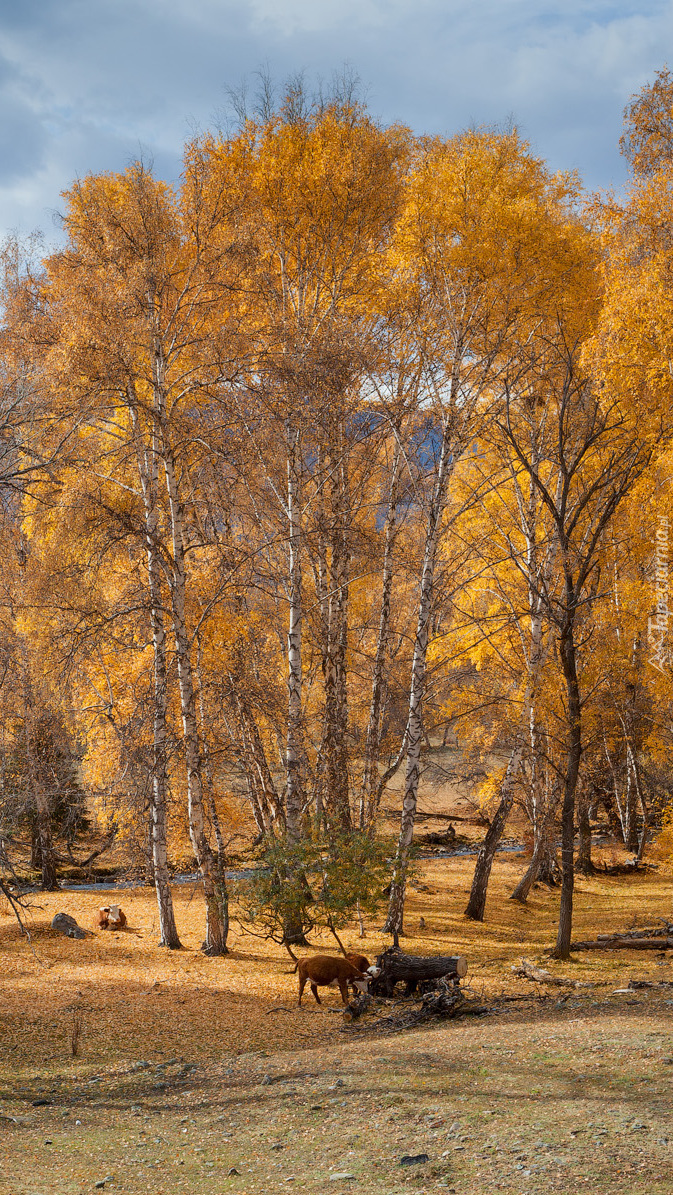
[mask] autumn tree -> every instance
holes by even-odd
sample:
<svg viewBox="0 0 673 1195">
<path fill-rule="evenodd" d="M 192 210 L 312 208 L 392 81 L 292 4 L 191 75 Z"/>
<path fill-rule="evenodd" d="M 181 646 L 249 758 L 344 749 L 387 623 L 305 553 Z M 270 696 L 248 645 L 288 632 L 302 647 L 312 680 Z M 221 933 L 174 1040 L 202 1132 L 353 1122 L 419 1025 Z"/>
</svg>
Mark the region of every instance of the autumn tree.
<svg viewBox="0 0 673 1195">
<path fill-rule="evenodd" d="M 299 103 L 295 94 L 260 123 L 250 121 L 231 142 L 207 137 L 191 150 L 220 185 L 245 192 L 244 216 L 235 230 L 239 253 L 246 255 L 244 328 L 249 339 L 250 368 L 236 391 L 241 441 L 248 441 L 242 467 L 251 526 L 260 544 L 260 574 L 266 564 L 279 569 L 276 584 L 286 610 L 285 648 L 288 692 L 285 726 L 285 826 L 289 841 L 299 841 L 311 795 L 308 772 L 313 754 L 307 728 L 307 653 L 319 652 L 323 703 L 314 797 L 335 833 L 352 828 L 348 748 L 350 731 L 348 705 L 349 596 L 357 514 L 366 498 L 353 463 L 378 426 L 363 407 L 362 378 L 373 357 L 374 299 L 382 284 L 381 265 L 400 201 L 400 175 L 406 151 L 406 137 L 398 130 L 383 131 L 352 102 Z"/>
<path fill-rule="evenodd" d="M 402 820 L 386 929 L 399 933 L 402 927 L 406 863 L 413 834 L 419 781 L 428 649 L 432 621 L 436 566 L 450 482 L 467 448 L 478 440 L 483 421 L 492 411 L 493 397 L 523 326 L 531 327 L 531 275 L 539 250 L 540 224 L 545 222 L 549 197 L 568 188 L 565 179 L 554 184 L 515 133 L 502 135 L 471 131 L 447 142 L 432 141 L 422 146 L 409 183 L 407 207 L 399 226 L 394 263 L 405 283 L 414 314 L 413 332 L 419 365 L 418 403 L 433 421 L 426 448 L 427 476 L 423 490 L 424 548 L 419 580 L 417 615 L 406 736 L 406 765 Z"/>
<path fill-rule="evenodd" d="M 87 413 L 88 423 L 107 446 L 96 471 L 104 507 L 118 533 L 144 543 L 147 563 L 147 598 L 154 658 L 153 805 L 154 869 L 165 945 L 179 946 L 172 913 L 166 858 L 166 624 L 168 610 L 176 660 L 191 840 L 204 880 L 207 910 L 206 951 L 219 954 L 226 950 L 226 893 L 223 870 L 209 841 L 195 693 L 193 633 L 190 626 L 188 551 L 191 537 L 186 521 L 183 488 L 188 482 L 190 461 L 185 448 L 194 442 L 188 424 L 197 414 L 204 389 L 221 374 L 225 324 L 213 324 L 213 312 L 221 293 L 221 252 L 213 258 L 212 243 L 205 234 L 198 178 L 192 172 L 179 199 L 139 163 L 120 176 L 87 177 L 69 193 L 65 224 L 69 239 L 67 249 L 51 258 L 38 297 L 44 307 L 49 359 L 57 391 L 55 402 L 78 403 Z M 222 217 L 222 210 L 208 210 L 210 223 Z"/>
<path fill-rule="evenodd" d="M 55 851 L 52 832 L 52 810 L 43 763 L 39 758 L 38 741 L 45 730 L 49 700 L 40 696 L 42 678 L 33 671 L 33 654 L 27 633 L 23 634 L 17 622 L 26 606 L 25 586 L 26 544 L 21 528 L 22 504 L 27 495 L 51 487 L 58 470 L 70 457 L 79 418 L 64 419 L 50 408 L 50 381 L 26 340 L 25 328 L 31 322 L 25 282 L 34 246 L 23 246 L 9 238 L 0 255 L 0 297 L 3 319 L 0 331 L 0 532 L 5 560 L 3 600 L 5 627 L 3 648 L 4 678 L 10 698 L 18 692 L 22 694 L 23 747 L 30 794 L 34 809 L 34 860 L 40 864 L 44 889 L 57 887 Z"/>
</svg>

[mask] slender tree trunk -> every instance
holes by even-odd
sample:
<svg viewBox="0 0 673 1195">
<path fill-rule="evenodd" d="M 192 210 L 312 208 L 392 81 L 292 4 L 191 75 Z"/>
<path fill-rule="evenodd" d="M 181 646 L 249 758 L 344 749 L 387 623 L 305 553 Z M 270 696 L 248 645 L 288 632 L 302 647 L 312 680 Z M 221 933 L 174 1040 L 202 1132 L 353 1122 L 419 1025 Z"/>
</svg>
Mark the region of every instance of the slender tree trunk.
<svg viewBox="0 0 673 1195">
<path fill-rule="evenodd" d="M 27 767 L 30 787 L 35 805 L 35 827 L 34 838 L 38 847 L 37 852 L 41 873 L 41 888 L 45 891 L 54 891 L 59 889 L 56 868 L 56 860 L 52 834 L 50 802 L 44 781 L 41 764 L 36 751 L 36 730 L 34 714 L 34 697 L 24 653 L 22 662 L 24 695 L 24 733 Z"/>
<path fill-rule="evenodd" d="M 572 928 L 574 881 L 574 845 L 575 797 L 582 751 L 581 730 L 581 707 L 576 660 L 576 649 L 574 639 L 574 616 L 575 598 L 568 580 L 566 586 L 566 599 L 567 619 L 562 631 L 560 643 L 560 654 L 566 687 L 568 727 L 568 747 L 562 811 L 562 884 L 557 941 L 553 956 L 560 959 L 569 959 Z"/>
<path fill-rule="evenodd" d="M 271 830 L 273 820 L 255 759 L 249 732 L 244 703 L 241 698 L 236 679 L 229 673 L 229 699 L 235 711 L 235 726 L 230 725 L 225 711 L 223 717 L 232 744 L 247 786 L 248 796 L 260 839 L 265 837 Z"/>
<path fill-rule="evenodd" d="M 201 760 L 190 645 L 186 619 L 186 571 L 185 567 L 183 515 L 178 489 L 174 458 L 162 421 L 162 454 L 168 495 L 172 537 L 173 558 L 170 576 L 171 599 L 187 776 L 188 811 L 190 838 L 203 879 L 206 908 L 206 936 L 202 947 L 208 955 L 221 955 L 227 953 L 226 938 L 228 896 L 217 868 L 215 856 L 207 837 Z"/>
<path fill-rule="evenodd" d="M 533 885 L 539 877 L 541 883 L 550 883 L 553 879 L 553 871 L 558 871 L 556 863 L 556 853 L 550 840 L 550 830 L 553 824 L 553 814 L 555 816 L 556 798 L 550 808 L 546 810 L 543 822 L 539 829 L 536 844 L 533 848 L 533 856 L 526 872 L 514 889 L 510 900 L 526 901 Z"/>
<path fill-rule="evenodd" d="M 214 779 L 206 732 L 206 725 L 203 694 L 204 690 L 202 672 L 201 649 L 200 641 L 197 637 L 197 678 L 199 693 L 199 714 L 201 729 L 202 756 L 206 781 L 206 793 L 208 814 L 217 845 L 216 862 L 218 889 L 221 896 L 221 913 L 223 925 L 223 937 L 226 945 L 230 921 L 229 914 L 229 898 L 226 875 L 226 850 L 219 816 L 215 800 Z M 224 954 L 229 952 L 225 944 Z"/>
<path fill-rule="evenodd" d="M 373 673 L 371 702 L 365 741 L 364 762 L 359 803 L 359 824 L 361 831 L 368 827 L 372 833 L 377 816 L 379 789 L 377 783 L 381 733 L 381 720 L 385 687 L 385 666 L 388 653 L 391 603 L 393 579 L 393 549 L 395 540 L 396 518 L 399 499 L 400 454 L 399 443 L 396 437 L 390 491 L 384 533 L 384 553 L 382 575 L 382 591 L 377 642 Z"/>
<path fill-rule="evenodd" d="M 320 645 L 322 658 L 323 684 L 326 697 L 326 690 L 324 682 L 326 673 L 329 636 L 329 596 L 327 534 L 327 515 L 324 498 L 325 486 L 320 486 L 320 507 L 317 519 L 318 523 L 314 569 L 316 588 L 318 599 L 320 623 Z M 320 747 L 316 759 L 314 779 L 314 822 L 316 831 L 319 835 L 323 824 L 328 831 L 327 800 L 327 778 L 326 747 L 328 735 L 328 704 L 326 698 Z M 321 442 L 318 454 L 318 475 L 321 479 L 324 475 L 324 449 Z"/>
<path fill-rule="evenodd" d="M 56 868 L 56 863 L 51 826 L 51 815 L 47 793 L 41 777 L 39 763 L 36 759 L 32 747 L 28 744 L 27 749 L 28 768 L 32 792 L 36 807 L 36 828 L 39 847 L 39 855 L 41 875 L 41 887 L 43 891 L 55 891 L 59 889 Z"/>
<path fill-rule="evenodd" d="M 408 718 L 406 731 L 407 747 L 406 769 L 400 832 L 391 886 L 390 900 L 384 930 L 398 937 L 403 931 L 403 917 L 408 859 L 414 831 L 420 773 L 420 759 L 423 734 L 423 706 L 426 684 L 427 656 L 432 608 L 436 559 L 440 525 L 452 463 L 450 427 L 448 423 L 444 430 L 439 467 L 428 516 L 421 583 L 417 626 L 414 644 Z"/>
<path fill-rule="evenodd" d="M 465 911 L 466 917 L 483 922 L 484 916 L 488 883 L 496 850 L 503 833 L 514 800 L 515 786 L 523 755 L 524 745 L 521 740 L 514 745 L 501 785 L 499 805 L 479 852 L 473 878 L 469 901 Z"/>
<path fill-rule="evenodd" d="M 303 750 L 302 687 L 303 683 L 302 662 L 302 624 L 303 618 L 302 599 L 301 532 L 298 469 L 299 433 L 293 433 L 288 460 L 288 475 L 287 506 L 289 529 L 288 543 L 289 555 L 290 603 L 287 647 L 288 655 L 288 709 L 286 763 L 286 818 L 288 839 L 292 844 L 300 840 L 303 808 L 302 760 Z"/>
<path fill-rule="evenodd" d="M 347 739 L 348 724 L 346 655 L 349 555 L 346 523 L 348 515 L 347 481 L 342 456 L 344 447 L 339 440 L 329 458 L 330 520 L 329 536 L 330 546 L 329 591 L 327 605 L 327 622 L 323 660 L 325 703 L 325 731 L 324 736 L 326 799 L 330 810 L 332 827 L 342 833 L 349 834 L 352 829 L 349 790 Z"/>
<path fill-rule="evenodd" d="M 167 737 L 166 714 L 167 682 L 165 635 L 162 611 L 152 602 L 151 616 L 154 651 L 154 717 L 153 744 L 152 829 L 151 839 L 154 880 L 159 914 L 160 932 L 160 946 L 178 950 L 181 946 L 175 921 L 168 865 L 167 842 Z"/>
<path fill-rule="evenodd" d="M 625 809 L 620 798 L 619 787 L 619 780 L 615 766 L 607 745 L 607 741 L 604 733 L 604 749 L 606 757 L 611 773 L 613 781 L 613 793 L 621 830 L 622 837 L 625 845 L 627 840 L 626 821 Z"/>
<path fill-rule="evenodd" d="M 129 395 L 130 405 L 135 431 L 137 460 L 144 505 L 151 632 L 152 630 L 154 676 L 153 721 L 152 797 L 151 808 L 151 847 L 154 881 L 159 915 L 160 935 L 159 945 L 171 949 L 180 949 L 181 945 L 175 921 L 167 854 L 167 770 L 167 707 L 168 693 L 166 640 L 162 597 L 161 566 L 158 545 L 159 520 L 158 503 L 158 457 L 155 430 L 151 449 L 147 452 L 142 444 L 137 409 L 133 396 Z"/>
<path fill-rule="evenodd" d="M 465 912 L 467 916 L 483 922 L 489 878 L 495 853 L 513 805 L 516 781 L 520 770 L 524 751 L 524 738 L 528 736 L 530 755 L 531 780 L 534 816 L 537 809 L 539 782 L 539 737 L 536 713 L 536 697 L 543 654 L 543 623 L 540 594 L 538 587 L 537 496 L 534 484 L 530 480 L 527 507 L 521 501 L 521 528 L 526 544 L 526 564 L 530 621 L 530 643 L 527 661 L 527 682 L 522 704 L 522 718 L 515 742 L 501 786 L 499 805 L 478 855 L 470 896 Z M 532 455 L 534 465 L 538 465 L 539 457 L 537 445 L 534 441 Z"/>
<path fill-rule="evenodd" d="M 299 432 L 291 432 L 287 469 L 288 560 L 289 564 L 290 602 L 287 649 L 288 655 L 288 706 L 286 756 L 286 832 L 289 845 L 296 845 L 302 837 L 303 795 L 302 761 L 304 753 L 302 699 L 303 676 L 302 667 L 302 623 L 303 619 L 302 598 L 301 527 L 299 484 Z M 307 945 L 300 918 L 290 915 L 284 927 L 284 939 L 287 944 Z"/>
<path fill-rule="evenodd" d="M 576 863 L 576 871 L 586 875 L 593 873 L 594 869 L 591 856 L 591 829 L 589 811 L 589 801 L 583 794 L 578 802 L 578 817 L 579 839 L 578 851 Z"/>
<path fill-rule="evenodd" d="M 553 849 L 549 841 L 547 828 L 545 827 L 538 837 L 528 869 L 511 894 L 510 899 L 524 903 L 527 898 L 534 883 L 545 869 L 549 871 L 551 867 L 551 861 L 549 857 L 553 855 Z"/>
<path fill-rule="evenodd" d="M 642 817 L 642 827 L 638 842 L 636 858 L 639 863 L 642 858 L 646 841 L 648 821 L 648 812 L 647 805 L 643 789 L 637 754 L 630 742 L 627 742 L 627 760 L 630 760 L 630 764 L 632 769 L 634 785 L 637 795 Z"/>
<path fill-rule="evenodd" d="M 254 770 L 259 801 L 264 813 L 267 832 L 273 834 L 275 827 L 282 831 L 285 826 L 285 812 L 275 786 L 258 726 L 253 713 L 245 699 L 238 693 L 237 698 L 241 713 L 241 727 L 248 749 L 251 766 Z"/>
<path fill-rule="evenodd" d="M 343 831 L 350 834 L 353 828 L 350 801 L 348 738 L 348 671 L 347 667 L 349 582 L 351 554 L 349 543 L 349 533 L 352 517 L 345 447 L 342 442 L 341 449 L 341 459 L 338 471 L 338 549 L 335 573 L 338 598 L 337 607 L 336 676 L 336 714 L 337 736 L 335 753 L 339 779 L 338 807 L 340 823 Z M 343 427 L 340 435 L 343 442 Z"/>
<path fill-rule="evenodd" d="M 31 847 L 30 864 L 32 870 L 41 871 L 42 865 L 42 860 L 40 838 L 37 820 L 34 821 L 31 832 Z"/>
<path fill-rule="evenodd" d="M 638 795 L 633 766 L 633 759 L 629 744 L 627 740 L 626 756 L 627 768 L 626 817 L 625 842 L 626 848 L 631 851 L 637 851 L 639 843 L 638 836 Z"/>
</svg>

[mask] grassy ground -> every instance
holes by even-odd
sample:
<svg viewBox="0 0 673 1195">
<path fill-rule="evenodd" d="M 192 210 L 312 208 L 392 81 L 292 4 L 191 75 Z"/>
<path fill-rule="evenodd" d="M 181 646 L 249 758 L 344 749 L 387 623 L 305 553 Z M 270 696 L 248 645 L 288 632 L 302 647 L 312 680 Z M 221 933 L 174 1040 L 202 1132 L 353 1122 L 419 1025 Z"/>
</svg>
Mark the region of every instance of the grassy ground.
<svg viewBox="0 0 673 1195">
<path fill-rule="evenodd" d="M 673 978 L 668 960 L 626 952 L 578 956 L 572 964 L 549 963 L 542 952 L 552 943 L 559 894 L 537 889 L 524 909 L 506 899 L 524 861 L 507 855 L 496 862 L 485 925 L 469 924 L 462 915 L 474 860 L 428 861 L 408 902 L 406 949 L 419 953 L 461 952 L 470 960 L 469 982 L 487 999 L 499 992 L 536 996 L 533 986 L 512 976 L 511 967 L 524 955 L 593 986 L 512 1005 L 510 1012 L 390 1036 L 343 1024 L 337 991 L 328 990 L 321 1009 L 309 997 L 296 1009 L 296 980 L 280 950 L 234 931 L 230 957 L 210 960 L 200 955 L 203 903 L 190 889 L 178 888 L 176 914 L 186 950 L 174 954 L 157 949 L 154 894 L 140 889 L 122 894 L 130 928 L 125 934 L 98 934 L 81 943 L 54 936 L 48 925 L 54 913 L 63 909 L 87 925 L 101 899 L 90 893 L 41 894 L 32 913 L 32 949 L 21 939 L 6 909 L 0 916 L 0 1195 L 77 1195 L 94 1190 L 97 1182 L 119 1192 L 256 1193 L 293 1186 L 311 1190 L 355 1184 L 365 1192 L 453 1190 L 459 1195 L 487 1195 L 491 1192 L 672 1192 L 673 989 L 612 995 L 632 978 Z M 670 914 L 671 880 L 656 873 L 619 879 L 598 877 L 578 882 L 575 928 L 577 938 Z M 363 942 L 353 932 L 345 938 L 372 958 L 387 941 L 372 927 Z M 73 1025 L 83 1025 L 78 1057 L 70 1057 Z M 402 1156 L 423 1154 L 429 1161 L 402 1167 Z"/>
</svg>

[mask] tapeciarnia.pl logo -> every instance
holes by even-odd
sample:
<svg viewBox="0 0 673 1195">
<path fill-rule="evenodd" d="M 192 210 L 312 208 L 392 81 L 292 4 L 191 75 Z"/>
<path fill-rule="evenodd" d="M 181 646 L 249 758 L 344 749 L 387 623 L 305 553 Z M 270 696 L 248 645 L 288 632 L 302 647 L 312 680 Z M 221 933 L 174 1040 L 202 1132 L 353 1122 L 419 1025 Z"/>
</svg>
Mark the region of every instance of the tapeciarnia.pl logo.
<svg viewBox="0 0 673 1195">
<path fill-rule="evenodd" d="M 648 642 L 653 650 L 648 661 L 662 673 L 670 661 L 670 651 L 667 644 L 668 623 L 669 619 L 668 590 L 669 565 L 668 560 L 669 523 L 668 516 L 658 515 L 655 536 L 655 561 L 654 578 L 656 602 L 654 615 L 648 618 Z"/>
</svg>

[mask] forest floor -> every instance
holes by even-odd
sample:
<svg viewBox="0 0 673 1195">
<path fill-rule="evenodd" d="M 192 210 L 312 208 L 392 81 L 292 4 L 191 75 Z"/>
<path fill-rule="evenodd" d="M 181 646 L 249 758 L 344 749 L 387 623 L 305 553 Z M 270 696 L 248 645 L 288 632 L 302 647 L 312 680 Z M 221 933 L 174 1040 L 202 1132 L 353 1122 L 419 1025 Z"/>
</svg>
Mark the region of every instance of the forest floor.
<svg viewBox="0 0 673 1195">
<path fill-rule="evenodd" d="M 307 993 L 299 1010 L 290 958 L 276 946 L 245 935 L 234 922 L 230 956 L 211 960 L 200 954 L 204 903 L 192 887 L 176 888 L 176 915 L 185 950 L 171 953 L 158 948 L 154 893 L 142 888 L 119 892 L 130 928 L 75 941 L 56 936 L 49 926 L 55 911 L 67 911 L 89 926 L 101 894 L 69 891 L 33 896 L 28 945 L 6 908 L 0 910 L 0 1195 L 82 1195 L 103 1185 L 112 1192 L 203 1195 L 354 1186 L 365 1193 L 446 1190 L 462 1194 L 630 1191 L 634 1195 L 673 1192 L 673 1002 L 662 988 L 616 994 L 632 978 L 673 979 L 670 959 L 630 951 L 576 955 L 571 963 L 549 962 L 559 902 L 558 891 L 536 888 L 525 907 L 505 899 L 525 867 L 524 858 L 510 854 L 497 857 L 483 926 L 463 918 L 474 858 L 423 861 L 409 897 L 404 949 L 414 953 L 462 953 L 469 961 L 468 982 L 485 1005 L 503 993 L 531 997 L 484 1017 L 445 1022 L 405 1033 L 384 1034 L 367 1023 L 344 1024 L 337 990 L 327 989 L 320 1008 Z M 575 938 L 671 916 L 671 878 L 663 872 L 577 879 Z M 524 954 L 552 971 L 593 986 L 546 992 L 511 973 Z M 389 939 L 370 926 L 363 941 L 354 926 L 343 938 L 373 959 Z M 81 1023 L 79 1054 L 71 1057 L 71 1037 Z M 427 1160 L 402 1166 L 401 1158 L 426 1154 Z"/>
</svg>

